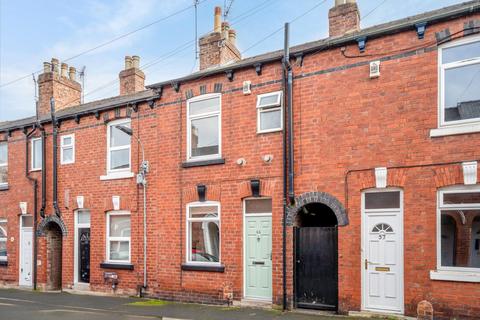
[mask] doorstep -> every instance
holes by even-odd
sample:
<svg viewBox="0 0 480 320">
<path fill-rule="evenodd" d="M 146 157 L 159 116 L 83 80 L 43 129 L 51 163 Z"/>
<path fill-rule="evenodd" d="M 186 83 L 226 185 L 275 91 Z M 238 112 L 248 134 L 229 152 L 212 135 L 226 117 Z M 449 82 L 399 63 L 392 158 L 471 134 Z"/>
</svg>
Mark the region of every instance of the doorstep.
<svg viewBox="0 0 480 320">
<path fill-rule="evenodd" d="M 299 308 L 295 308 L 290 311 L 294 313 L 309 315 L 322 316 L 334 317 L 332 316 L 345 317 L 341 315 L 340 315 L 334 311 L 320 310 L 311 309 Z"/>
<path fill-rule="evenodd" d="M 409 320 L 414 320 L 418 318 L 414 317 L 411 317 L 400 314 L 390 313 L 375 312 L 369 311 L 349 311 L 348 314 L 350 316 L 366 318 L 386 318 L 390 319 Z"/>
<path fill-rule="evenodd" d="M 267 300 L 251 299 L 244 298 L 239 301 L 238 300 L 234 300 L 233 302 L 233 306 L 240 307 L 248 307 L 266 309 L 271 309 L 273 305 L 271 301 Z"/>
</svg>

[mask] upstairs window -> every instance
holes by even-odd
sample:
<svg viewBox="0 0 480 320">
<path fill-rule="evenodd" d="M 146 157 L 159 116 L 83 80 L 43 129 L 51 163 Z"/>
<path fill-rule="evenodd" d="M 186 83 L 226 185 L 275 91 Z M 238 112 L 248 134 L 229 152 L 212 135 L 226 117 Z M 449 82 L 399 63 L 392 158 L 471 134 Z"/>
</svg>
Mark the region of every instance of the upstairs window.
<svg viewBox="0 0 480 320">
<path fill-rule="evenodd" d="M 439 194 L 438 220 L 437 251 L 438 269 L 443 270 L 476 272 L 480 272 L 480 189 L 466 188 L 464 189 L 457 189 L 440 191 Z"/>
<path fill-rule="evenodd" d="M 70 134 L 72 135 L 66 135 L 61 137 L 61 164 L 71 164 L 75 162 L 75 138 L 74 134 Z"/>
<path fill-rule="evenodd" d="M 7 261 L 7 220 L 5 219 L 1 219 L 0 217 L 0 261 Z"/>
<path fill-rule="evenodd" d="M 476 37 L 463 39 L 444 46 L 439 51 L 440 79 L 440 126 L 459 124 L 465 124 L 480 121 L 480 36 L 474 36 Z"/>
<path fill-rule="evenodd" d="M 7 179 L 8 177 L 8 143 L 6 142 L 1 142 L 0 145 L 0 187 L 3 186 L 7 185 L 8 181 Z"/>
<path fill-rule="evenodd" d="M 203 160 L 221 158 L 221 98 L 219 94 L 210 94 L 190 99 L 187 103 L 187 136 L 187 154 L 188 160 Z"/>
<path fill-rule="evenodd" d="M 31 170 L 33 171 L 42 169 L 42 154 L 43 150 L 42 146 L 42 142 L 41 138 L 35 138 L 31 140 Z"/>
<path fill-rule="evenodd" d="M 107 141 L 108 146 L 107 157 L 107 169 L 109 173 L 112 173 L 131 170 L 131 136 L 124 132 L 117 127 L 131 128 L 130 119 L 121 119 L 123 120 L 114 121 L 108 124 Z"/>
<path fill-rule="evenodd" d="M 257 100 L 257 133 L 264 133 L 278 131 L 283 129 L 283 121 L 282 98 L 282 91 L 258 95 Z"/>
<path fill-rule="evenodd" d="M 187 251 L 187 263 L 198 264 L 219 264 L 220 260 L 220 207 L 218 203 L 214 202 L 207 202 L 203 203 L 198 203 L 190 204 L 187 209 L 187 234 L 188 238 Z"/>
</svg>

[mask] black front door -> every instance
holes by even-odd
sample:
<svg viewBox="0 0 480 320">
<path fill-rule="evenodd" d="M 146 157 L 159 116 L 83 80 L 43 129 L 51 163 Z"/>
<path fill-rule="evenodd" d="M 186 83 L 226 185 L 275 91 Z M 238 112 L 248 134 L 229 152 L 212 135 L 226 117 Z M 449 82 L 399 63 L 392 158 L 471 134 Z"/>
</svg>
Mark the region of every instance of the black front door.
<svg viewBox="0 0 480 320">
<path fill-rule="evenodd" d="M 90 228 L 81 228 L 78 230 L 79 234 L 79 281 L 82 282 L 89 283 L 90 275 Z"/>
<path fill-rule="evenodd" d="M 337 241 L 338 236 L 337 227 L 305 227 L 303 228 L 295 228 L 295 290 L 296 306 L 300 308 L 308 308 L 330 310 L 337 310 L 338 302 L 338 273 L 337 256 L 338 252 Z"/>
</svg>

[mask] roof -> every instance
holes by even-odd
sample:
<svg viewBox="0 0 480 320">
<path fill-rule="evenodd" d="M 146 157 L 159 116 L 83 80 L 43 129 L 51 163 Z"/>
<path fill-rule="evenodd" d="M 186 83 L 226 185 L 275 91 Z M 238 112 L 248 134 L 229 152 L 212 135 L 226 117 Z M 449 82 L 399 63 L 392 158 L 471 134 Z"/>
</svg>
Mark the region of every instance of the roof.
<svg viewBox="0 0 480 320">
<path fill-rule="evenodd" d="M 306 54 L 317 51 L 340 46 L 355 42 L 362 37 L 366 37 L 369 39 L 376 38 L 413 29 L 417 23 L 425 23 L 430 24 L 449 20 L 477 12 L 480 12 L 480 0 L 474 0 L 405 18 L 367 28 L 361 30 L 357 32 L 338 37 L 331 37 L 295 46 L 290 49 L 290 54 L 293 57 L 299 54 Z M 154 90 L 173 83 L 190 81 L 209 76 L 219 74 L 226 71 L 240 69 L 253 66 L 257 64 L 261 64 L 273 62 L 282 60 L 283 54 L 283 50 L 279 50 L 243 59 L 239 61 L 225 65 L 217 66 L 196 72 L 186 76 L 170 80 L 157 83 L 147 86 L 147 90 L 133 94 L 108 98 L 74 106 L 61 110 L 56 113 L 56 117 L 61 120 L 108 109 L 128 104 L 154 99 L 157 95 Z M 33 125 L 36 121 L 35 116 L 17 120 L 4 122 L 0 122 L 0 131 L 17 129 Z M 43 123 L 50 121 L 50 116 L 44 116 L 38 120 Z"/>
<path fill-rule="evenodd" d="M 71 118 L 80 115 L 90 114 L 95 112 L 120 106 L 127 104 L 132 104 L 143 101 L 154 99 L 158 95 L 152 90 L 148 89 L 143 91 L 132 94 L 112 97 L 70 107 L 60 110 L 55 115 L 59 120 Z M 11 130 L 33 125 L 38 120 L 34 117 L 30 117 L 12 121 L 0 122 L 0 131 Z M 42 123 L 49 122 L 51 118 L 50 115 L 45 115 L 37 119 Z"/>
<path fill-rule="evenodd" d="M 357 42 L 357 39 L 364 37 L 371 39 L 380 37 L 408 30 L 413 30 L 416 24 L 423 23 L 431 24 L 453 19 L 480 11 L 480 0 L 475 0 L 446 7 L 401 19 L 363 29 L 357 32 L 337 37 L 331 37 L 295 46 L 290 49 L 290 56 L 294 57 L 299 54 L 305 54 Z M 161 82 L 147 86 L 147 88 L 157 88 L 177 82 L 184 82 L 194 80 L 199 78 L 218 74 L 223 72 L 255 66 L 257 64 L 262 64 L 281 60 L 283 56 L 283 50 L 279 50 L 243 59 L 235 62 L 206 69 L 175 79 Z"/>
</svg>

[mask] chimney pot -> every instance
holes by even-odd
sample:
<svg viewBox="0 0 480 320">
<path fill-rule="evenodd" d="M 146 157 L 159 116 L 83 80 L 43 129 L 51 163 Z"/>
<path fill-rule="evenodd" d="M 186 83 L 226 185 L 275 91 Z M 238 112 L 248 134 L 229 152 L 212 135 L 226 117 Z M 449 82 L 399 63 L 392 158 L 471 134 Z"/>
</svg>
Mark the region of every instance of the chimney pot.
<svg viewBox="0 0 480 320">
<path fill-rule="evenodd" d="M 52 71 L 51 66 L 52 65 L 48 62 L 44 62 L 43 65 L 43 72 L 46 73 L 50 72 Z"/>
<path fill-rule="evenodd" d="M 140 57 L 136 55 L 134 56 L 132 56 L 132 67 L 138 69 L 139 69 L 140 61 Z"/>
<path fill-rule="evenodd" d="M 222 10 L 221 7 L 217 6 L 216 8 L 215 6 L 214 17 L 214 31 L 215 33 L 219 33 L 222 31 L 221 28 L 221 14 Z"/>
<path fill-rule="evenodd" d="M 74 67 L 70 67 L 69 70 L 69 76 L 70 80 L 75 81 L 76 81 L 76 68 Z"/>
<path fill-rule="evenodd" d="M 229 31 L 230 27 L 228 22 L 226 21 L 224 22 L 222 22 L 221 27 L 222 25 L 222 29 L 223 37 L 228 40 L 229 38 Z"/>
<path fill-rule="evenodd" d="M 125 56 L 125 70 L 127 70 L 131 68 L 132 68 L 132 57 L 130 56 Z"/>
<path fill-rule="evenodd" d="M 61 76 L 67 78 L 68 76 L 68 65 L 66 63 L 62 63 L 61 66 Z"/>
<path fill-rule="evenodd" d="M 236 45 L 236 31 L 233 29 L 231 29 L 228 31 L 229 35 L 229 41 L 234 45 Z"/>
<path fill-rule="evenodd" d="M 58 74 L 59 72 L 59 60 L 55 58 L 52 58 L 51 61 L 52 66 L 52 70 L 53 72 Z"/>
</svg>

